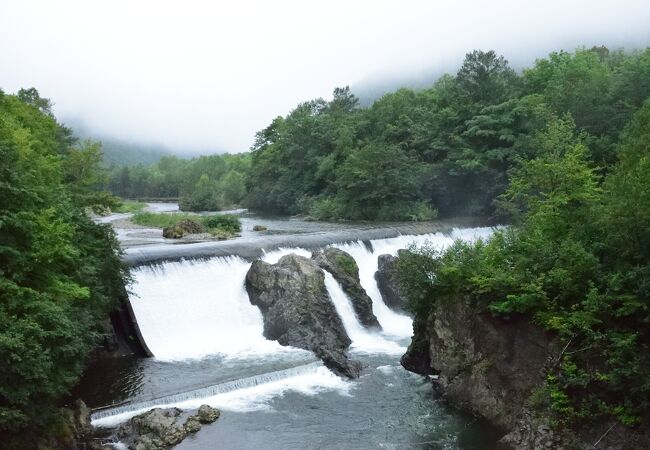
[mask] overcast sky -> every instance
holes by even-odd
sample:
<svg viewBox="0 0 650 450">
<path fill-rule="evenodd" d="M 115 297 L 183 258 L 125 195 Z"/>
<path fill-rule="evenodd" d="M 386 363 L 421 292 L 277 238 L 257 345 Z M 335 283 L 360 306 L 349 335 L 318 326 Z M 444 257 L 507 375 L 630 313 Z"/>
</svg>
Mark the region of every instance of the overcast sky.
<svg viewBox="0 0 650 450">
<path fill-rule="evenodd" d="M 301 101 L 318 97 L 328 97 L 335 86 L 358 85 L 384 78 L 410 78 L 433 68 L 458 68 L 466 52 L 475 48 L 496 50 L 517 65 L 528 64 L 552 50 L 604 44 L 613 47 L 650 46 L 650 0 L 442 1 L 337 1 L 264 1 L 60 0 L 0 0 L 0 88 L 11 94 L 21 87 L 35 86 L 55 103 L 55 113 L 65 121 L 82 120 L 93 133 L 140 142 L 164 144 L 178 152 L 215 151 L 239 152 L 249 149 L 256 131 L 266 126 L 276 115 L 284 115 Z"/>
</svg>

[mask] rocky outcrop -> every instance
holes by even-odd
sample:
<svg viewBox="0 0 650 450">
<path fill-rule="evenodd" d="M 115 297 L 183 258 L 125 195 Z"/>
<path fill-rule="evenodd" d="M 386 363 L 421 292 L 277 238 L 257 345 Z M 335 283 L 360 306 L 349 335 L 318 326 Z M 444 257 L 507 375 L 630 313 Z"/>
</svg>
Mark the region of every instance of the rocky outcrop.
<svg viewBox="0 0 650 450">
<path fill-rule="evenodd" d="M 360 371 L 360 365 L 356 362 L 349 360 L 346 351 L 351 342 L 338 315 L 325 287 L 323 271 L 314 261 L 294 254 L 283 256 L 277 264 L 269 264 L 259 260 L 254 261 L 246 276 L 246 286 L 251 304 L 259 307 L 262 313 L 264 322 L 264 336 L 268 339 L 277 340 L 281 345 L 292 346 L 312 351 L 324 362 L 327 367 L 339 374 L 352 378 L 357 377 Z"/>
<path fill-rule="evenodd" d="M 360 323 L 365 326 L 380 329 L 381 327 L 376 317 L 373 312 L 371 299 L 361 285 L 359 275 L 359 269 L 353 257 L 347 253 L 337 248 L 330 247 L 323 250 L 318 250 L 312 254 L 312 259 L 323 269 L 328 271 L 340 285 L 349 298 L 353 306 L 356 315 Z"/>
<path fill-rule="evenodd" d="M 402 359 L 403 367 L 419 373 L 439 375 L 433 386 L 453 405 L 487 419 L 496 426 L 505 430 L 513 429 L 534 389 L 542 382 L 544 365 L 549 357 L 550 339 L 542 329 L 523 319 L 503 320 L 496 318 L 467 297 L 440 300 L 427 318 L 417 317 L 413 341 Z"/>
<path fill-rule="evenodd" d="M 402 310 L 406 307 L 406 298 L 403 293 L 398 282 L 397 267 L 398 257 L 387 254 L 378 256 L 378 269 L 375 274 L 375 278 L 384 303 L 389 307 L 393 309 Z M 400 256 L 408 250 L 400 250 L 399 253 Z"/>
<path fill-rule="evenodd" d="M 163 228 L 163 237 L 173 239 L 179 239 L 186 235 L 191 234 L 197 234 L 203 232 L 203 226 L 199 223 L 195 221 L 188 219 L 184 219 L 171 226 Z"/>
<path fill-rule="evenodd" d="M 593 424 L 583 429 L 561 429 L 553 427 L 549 418 L 531 408 L 531 396 L 543 383 L 546 369 L 555 362 L 561 352 L 552 336 L 536 325 L 522 317 L 514 317 L 508 320 L 495 317 L 471 297 L 457 296 L 453 298 L 438 299 L 432 310 L 426 317 L 416 316 L 412 341 L 401 362 L 406 369 L 424 375 L 432 375 L 434 389 L 452 405 L 487 420 L 502 431 L 502 437 L 495 448 L 524 450 L 601 448 L 614 450 L 650 448 L 650 436 L 647 426 L 631 429 L 608 422 Z"/>
<path fill-rule="evenodd" d="M 178 444 L 190 434 L 199 431 L 203 424 L 214 422 L 219 416 L 219 411 L 207 405 L 202 405 L 197 414 L 185 417 L 179 408 L 156 408 L 134 417 L 117 429 L 116 436 L 120 441 L 124 443 L 132 450 L 158 450 L 165 449 Z"/>
</svg>

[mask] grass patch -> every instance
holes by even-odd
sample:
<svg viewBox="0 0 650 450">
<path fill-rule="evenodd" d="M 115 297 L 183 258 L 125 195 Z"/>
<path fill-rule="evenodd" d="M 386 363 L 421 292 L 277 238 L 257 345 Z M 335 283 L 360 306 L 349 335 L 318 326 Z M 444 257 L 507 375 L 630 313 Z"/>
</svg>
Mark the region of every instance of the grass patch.
<svg viewBox="0 0 650 450">
<path fill-rule="evenodd" d="M 182 220 L 187 219 L 202 223 L 200 215 L 188 213 L 154 213 L 141 211 L 135 213 L 131 220 L 136 224 L 156 228 L 163 228 L 171 226 Z"/>
<path fill-rule="evenodd" d="M 241 231 L 241 223 L 239 217 L 234 215 L 222 215 L 218 214 L 205 216 L 191 213 L 154 213 L 141 211 L 134 214 L 131 220 L 136 224 L 156 228 L 164 228 L 172 226 L 183 220 L 190 220 L 201 224 L 206 231 L 219 239 L 226 239 L 235 235 Z"/>
<path fill-rule="evenodd" d="M 119 206 L 114 209 L 114 212 L 119 213 L 135 213 L 144 209 L 147 205 L 147 203 L 135 201 L 126 200 L 121 202 Z"/>
</svg>

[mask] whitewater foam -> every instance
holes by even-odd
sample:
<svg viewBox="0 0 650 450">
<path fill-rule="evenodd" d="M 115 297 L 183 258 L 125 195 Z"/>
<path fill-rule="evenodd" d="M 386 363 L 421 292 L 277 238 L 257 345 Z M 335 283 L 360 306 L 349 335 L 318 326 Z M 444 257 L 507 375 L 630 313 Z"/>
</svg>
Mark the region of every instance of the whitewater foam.
<svg viewBox="0 0 650 450">
<path fill-rule="evenodd" d="M 176 407 L 184 410 L 195 409 L 204 404 L 219 408 L 223 410 L 242 412 L 270 409 L 269 401 L 290 391 L 310 396 L 326 391 L 333 391 L 343 395 L 350 395 L 349 391 L 353 383 L 336 376 L 321 364 L 317 362 L 301 366 L 218 384 L 204 388 L 150 400 L 98 411 L 92 414 L 91 421 L 92 425 L 98 427 L 114 427 L 137 415 L 157 407 Z"/>
<path fill-rule="evenodd" d="M 144 266 L 133 270 L 134 283 L 131 287 L 131 304 L 143 336 L 149 348 L 157 359 L 168 361 L 196 358 L 216 354 L 234 358 L 248 358 L 252 356 L 286 352 L 305 352 L 291 347 L 284 347 L 263 337 L 263 318 L 258 308 L 250 304 L 244 284 L 244 279 L 250 263 L 238 257 L 216 257 L 207 261 L 188 261 L 170 262 L 155 266 Z"/>
<path fill-rule="evenodd" d="M 345 329 L 352 342 L 350 350 L 352 352 L 372 354 L 377 353 L 400 355 L 404 353 L 406 348 L 393 341 L 386 338 L 379 333 L 368 330 L 360 323 L 354 311 L 352 303 L 339 284 L 328 271 L 325 271 L 325 283 L 326 287 L 338 314 L 341 318 Z"/>
</svg>

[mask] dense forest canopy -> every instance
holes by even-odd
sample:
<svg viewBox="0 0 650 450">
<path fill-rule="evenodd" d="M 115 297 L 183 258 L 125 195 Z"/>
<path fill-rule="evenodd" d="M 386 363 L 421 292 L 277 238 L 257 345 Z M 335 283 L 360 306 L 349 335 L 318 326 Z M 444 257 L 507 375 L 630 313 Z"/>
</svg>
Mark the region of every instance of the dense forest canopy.
<svg viewBox="0 0 650 450">
<path fill-rule="evenodd" d="M 629 52 L 597 48 L 555 52 L 519 73 L 510 68 L 507 61 L 493 51 L 471 51 L 456 74 L 442 76 L 433 86 L 422 90 L 401 89 L 380 98 L 368 107 L 361 107 L 349 88 L 336 88 L 330 101 L 319 99 L 303 102 L 284 117 L 276 117 L 268 127 L 258 132 L 250 154 L 203 157 L 189 162 L 166 156 L 156 165 L 113 169 L 110 184 L 113 193 L 127 197 L 180 197 L 183 209 L 215 209 L 241 205 L 262 213 L 307 215 L 318 219 L 423 220 L 438 216 L 476 215 L 491 216 L 497 213 L 495 199 L 507 189 L 510 171 L 520 162 L 536 156 L 530 139 L 556 115 L 570 114 L 588 146 L 588 157 L 594 167 L 604 171 L 617 160 L 616 145 L 621 130 L 650 93 L 650 50 Z"/>
<path fill-rule="evenodd" d="M 108 187 L 114 194 L 125 198 L 178 199 L 181 209 L 190 211 L 203 210 L 221 210 L 243 204 L 246 193 L 245 181 L 250 167 L 250 154 L 234 155 L 224 154 L 197 157 L 189 160 L 171 156 L 163 156 L 155 165 L 115 166 L 111 168 Z"/>
<path fill-rule="evenodd" d="M 575 426 L 614 416 L 627 427 L 646 421 L 650 398 L 650 162 L 650 99 L 634 114 L 618 140 L 610 140 L 620 125 L 617 119 L 638 106 L 639 97 L 629 95 L 624 102 L 616 102 L 600 111 L 618 112 L 607 125 L 601 112 L 591 109 L 589 118 L 574 120 L 569 112 L 559 116 L 551 114 L 544 128 L 531 136 L 530 146 L 536 156 L 519 164 L 513 171 L 510 184 L 499 200 L 499 205 L 515 225 L 497 232 L 489 241 L 471 244 L 458 241 L 449 249 L 441 253 L 432 248 L 416 249 L 400 261 L 399 273 L 409 295 L 411 308 L 421 318 L 426 318 L 436 303 L 470 298 L 477 311 L 488 311 L 507 320 L 525 318 L 542 326 L 561 341 L 556 359 L 546 367 L 546 383 L 532 398 L 531 407 L 543 416 L 551 416 L 556 424 Z M 585 126 L 604 128 L 600 139 L 583 131 Z M 568 103 L 569 108 L 579 110 L 579 105 Z"/>
<path fill-rule="evenodd" d="M 603 167 L 617 160 L 615 144 L 625 124 L 650 93 L 650 50 L 628 53 L 599 47 L 551 54 L 520 74 L 512 70 L 505 59 L 494 52 L 471 51 L 455 76 L 445 75 L 431 87 L 420 91 L 405 89 L 383 96 L 368 108 L 359 108 L 349 89 L 336 89 L 332 101 L 316 100 L 302 103 L 285 117 L 279 117 L 257 134 L 248 185 L 248 204 L 252 209 L 287 214 L 306 214 L 325 219 L 425 219 L 435 215 L 492 215 L 495 211 L 494 201 L 507 188 L 509 171 L 520 161 L 535 157 L 530 138 L 545 127 L 553 114 L 570 114 L 589 143 L 590 161 Z"/>
<path fill-rule="evenodd" d="M 105 321 L 124 291 L 124 280 L 127 276 L 119 257 L 118 244 L 110 226 L 92 223 L 86 212 L 87 208 L 98 210 L 114 206 L 117 200 L 102 190 L 108 177 L 100 165 L 102 157 L 99 144 L 91 141 L 76 142 L 68 129 L 59 124 L 51 113 L 49 101 L 40 97 L 35 89 L 20 90 L 17 95 L 0 94 L 0 380 L 0 442 L 9 447 L 30 448 L 28 444 L 16 444 L 12 439 L 29 439 L 31 429 L 39 436 L 59 436 L 70 431 L 63 428 L 58 406 L 81 374 L 88 354 L 103 336 Z"/>
</svg>

